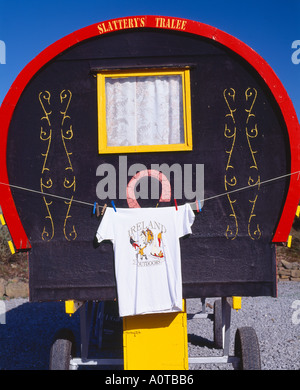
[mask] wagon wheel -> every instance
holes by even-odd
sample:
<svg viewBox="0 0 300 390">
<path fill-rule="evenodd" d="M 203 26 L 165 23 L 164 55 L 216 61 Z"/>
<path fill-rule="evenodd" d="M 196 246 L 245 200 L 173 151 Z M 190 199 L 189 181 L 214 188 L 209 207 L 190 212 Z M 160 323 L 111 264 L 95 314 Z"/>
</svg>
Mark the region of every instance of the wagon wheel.
<svg viewBox="0 0 300 390">
<path fill-rule="evenodd" d="M 214 319 L 213 323 L 214 341 L 215 348 L 220 349 L 224 348 L 223 347 L 223 342 L 222 321 L 222 304 L 221 299 L 217 299 L 214 303 Z"/>
<path fill-rule="evenodd" d="M 62 329 L 58 331 L 54 338 L 54 341 L 51 347 L 50 354 L 49 370 L 69 370 L 70 362 L 71 358 L 75 355 L 75 339 L 73 334 L 70 330 L 66 329 Z"/>
<path fill-rule="evenodd" d="M 259 345 L 256 333 L 254 329 L 250 327 L 243 327 L 238 329 L 237 329 L 235 337 L 235 355 L 240 359 L 239 364 L 239 369 L 248 370 L 261 370 L 261 363 Z"/>
</svg>

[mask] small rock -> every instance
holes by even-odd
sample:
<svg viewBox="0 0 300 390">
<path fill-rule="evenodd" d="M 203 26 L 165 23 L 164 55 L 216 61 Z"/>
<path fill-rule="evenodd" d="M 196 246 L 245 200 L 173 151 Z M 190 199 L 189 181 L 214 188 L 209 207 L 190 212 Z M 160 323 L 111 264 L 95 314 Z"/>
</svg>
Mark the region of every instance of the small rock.
<svg viewBox="0 0 300 390">
<path fill-rule="evenodd" d="M 0 299 L 4 296 L 5 292 L 5 288 L 6 282 L 5 280 L 1 278 L 0 281 Z"/>
<path fill-rule="evenodd" d="M 285 269 L 282 267 L 281 266 L 278 270 L 278 274 L 282 276 L 282 275 L 289 276 L 291 275 L 291 270 L 287 269 Z"/>
<path fill-rule="evenodd" d="M 13 279 L 15 280 L 10 280 L 6 286 L 5 290 L 5 294 L 10 298 L 24 298 L 28 297 L 28 284 L 24 282 Z"/>
<path fill-rule="evenodd" d="M 294 269 L 296 270 L 291 270 L 291 276 L 294 278 L 300 278 L 300 270 L 298 270 Z"/>
<path fill-rule="evenodd" d="M 287 275 L 280 275 L 280 279 L 289 279 L 289 276 Z"/>
<path fill-rule="evenodd" d="M 281 262 L 283 266 L 287 269 L 291 269 L 293 267 L 293 263 L 287 261 L 282 259 Z"/>
</svg>

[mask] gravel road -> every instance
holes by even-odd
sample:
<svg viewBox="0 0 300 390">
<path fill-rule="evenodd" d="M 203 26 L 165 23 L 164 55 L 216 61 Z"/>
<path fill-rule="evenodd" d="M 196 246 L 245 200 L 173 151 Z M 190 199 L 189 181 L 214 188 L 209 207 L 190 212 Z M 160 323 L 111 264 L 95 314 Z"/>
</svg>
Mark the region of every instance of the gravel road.
<svg viewBox="0 0 300 390">
<path fill-rule="evenodd" d="M 249 326 L 255 329 L 259 342 L 261 358 L 261 365 L 263 370 L 300 370 L 300 282 L 278 282 L 278 298 L 264 297 L 246 297 L 242 298 L 242 309 L 238 311 L 231 310 L 231 338 L 230 355 L 234 355 L 234 336 L 237 328 L 244 326 Z M 208 319 L 188 320 L 189 350 L 189 356 L 222 356 L 222 350 L 212 349 L 213 331 L 213 323 Z M 206 365 L 192 365 L 190 369 L 206 370 L 211 369 L 233 370 L 232 364 L 212 364 Z M 187 313 L 194 313 L 199 312 L 199 305 L 197 309 L 197 300 L 192 299 L 187 301 Z M 198 344 L 190 342 L 198 338 L 192 335 L 200 336 Z M 207 299 L 206 302 L 213 304 L 213 299 Z M 207 311 L 213 311 L 208 308 Z"/>
<path fill-rule="evenodd" d="M 237 327 L 250 326 L 254 328 L 258 336 L 263 370 L 300 370 L 300 282 L 278 282 L 278 298 L 262 297 L 253 298 L 249 297 L 242 299 L 242 309 L 237 312 L 232 310 L 231 319 L 231 354 L 233 354 L 234 335 Z M 29 303 L 27 299 L 13 299 L 8 301 L 1 301 L 0 310 L 5 306 L 6 312 L 6 324 L 0 324 L 0 370 L 37 370 L 48 369 L 49 361 L 49 353 L 53 336 L 58 329 L 66 327 L 72 330 L 79 341 L 79 313 L 75 313 L 71 318 L 64 313 L 64 302 L 36 303 Z M 208 319 L 188 319 L 189 356 L 222 356 L 222 350 L 213 349 L 213 322 Z M 233 370 L 232 364 L 192 364 L 189 369 L 206 370 Z M 200 299 L 188 299 L 187 304 L 187 310 L 188 314 L 198 313 L 201 309 Z M 215 299 L 209 298 L 205 301 L 212 305 Z M 213 312 L 208 306 L 207 313 Z"/>
</svg>

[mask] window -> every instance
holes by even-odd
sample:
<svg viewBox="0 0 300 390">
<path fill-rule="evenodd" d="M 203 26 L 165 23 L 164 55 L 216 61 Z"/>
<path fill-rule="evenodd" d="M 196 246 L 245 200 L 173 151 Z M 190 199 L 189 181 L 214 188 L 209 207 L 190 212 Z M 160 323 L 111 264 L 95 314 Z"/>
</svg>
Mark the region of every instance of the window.
<svg viewBox="0 0 300 390">
<path fill-rule="evenodd" d="M 99 153 L 125 153 L 140 152 L 192 150 L 192 142 L 190 98 L 190 78 L 188 69 L 168 69 L 152 70 L 112 71 L 104 71 L 97 74 L 98 94 L 98 111 Z"/>
</svg>

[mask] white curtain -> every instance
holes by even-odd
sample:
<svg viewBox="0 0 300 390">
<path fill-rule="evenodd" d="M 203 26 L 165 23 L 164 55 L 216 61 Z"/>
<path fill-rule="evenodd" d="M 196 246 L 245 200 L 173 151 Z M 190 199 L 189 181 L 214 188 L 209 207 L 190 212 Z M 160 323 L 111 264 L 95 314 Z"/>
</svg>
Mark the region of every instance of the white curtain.
<svg viewBox="0 0 300 390">
<path fill-rule="evenodd" d="M 113 78 L 107 77 L 105 85 L 106 91 L 106 111 L 107 145 L 110 146 L 147 145 L 177 144 L 184 143 L 182 80 L 180 75 L 169 75 L 165 76 L 157 76 Z"/>
</svg>

